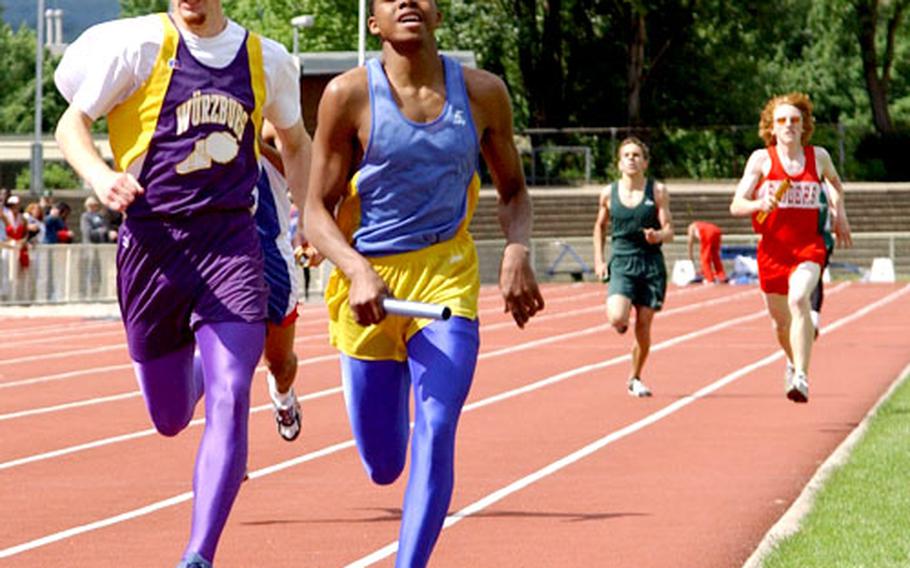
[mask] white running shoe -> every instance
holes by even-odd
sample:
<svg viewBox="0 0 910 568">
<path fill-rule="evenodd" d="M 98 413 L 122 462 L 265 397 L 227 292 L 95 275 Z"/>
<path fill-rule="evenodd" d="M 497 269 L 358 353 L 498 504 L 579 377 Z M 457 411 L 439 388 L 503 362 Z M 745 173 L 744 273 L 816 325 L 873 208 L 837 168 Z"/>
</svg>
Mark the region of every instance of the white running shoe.
<svg viewBox="0 0 910 568">
<path fill-rule="evenodd" d="M 633 377 L 629 379 L 627 388 L 629 395 L 640 398 L 653 396 L 651 390 L 637 377 Z"/>
<path fill-rule="evenodd" d="M 278 431 L 282 438 L 288 442 L 293 441 L 298 437 L 301 430 L 301 414 L 300 405 L 292 386 L 287 396 L 292 401 L 290 405 L 285 407 L 277 403 L 273 400 L 274 414 Z"/>
<path fill-rule="evenodd" d="M 785 378 L 785 393 L 789 392 L 792 387 L 792 383 L 796 372 L 795 368 L 792 363 L 788 360 L 786 363 Z"/>
<path fill-rule="evenodd" d="M 794 375 L 786 393 L 787 398 L 792 401 L 798 403 L 808 403 L 809 389 L 807 374 L 800 372 L 794 373 Z"/>
</svg>

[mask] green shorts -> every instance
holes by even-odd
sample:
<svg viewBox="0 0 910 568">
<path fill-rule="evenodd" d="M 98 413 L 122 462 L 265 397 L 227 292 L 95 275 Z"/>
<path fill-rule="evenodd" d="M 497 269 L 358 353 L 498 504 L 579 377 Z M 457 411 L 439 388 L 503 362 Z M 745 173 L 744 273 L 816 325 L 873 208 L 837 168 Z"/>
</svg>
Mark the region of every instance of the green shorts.
<svg viewBox="0 0 910 568">
<path fill-rule="evenodd" d="M 667 272 L 663 254 L 649 254 L 647 255 L 628 255 L 614 256 L 610 259 L 607 277 L 608 285 L 608 297 L 617 294 L 630 298 L 632 305 L 648 307 L 658 312 L 663 306 L 667 284 Z"/>
</svg>

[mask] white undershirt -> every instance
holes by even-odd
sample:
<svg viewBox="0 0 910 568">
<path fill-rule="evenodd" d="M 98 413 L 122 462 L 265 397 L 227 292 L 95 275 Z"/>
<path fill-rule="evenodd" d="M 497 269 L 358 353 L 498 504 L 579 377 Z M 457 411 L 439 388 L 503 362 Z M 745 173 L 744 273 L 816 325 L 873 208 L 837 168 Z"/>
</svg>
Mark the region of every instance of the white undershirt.
<svg viewBox="0 0 910 568">
<path fill-rule="evenodd" d="M 158 14 L 103 22 L 89 28 L 68 47 L 55 73 L 55 82 L 62 95 L 73 105 L 94 120 L 106 115 L 139 88 L 151 74 L 164 37 L 164 26 Z M 290 128 L 300 117 L 300 96 L 297 69 L 293 59 L 281 44 L 263 37 L 262 46 L 266 93 L 263 116 L 279 128 Z M 245 38 L 245 29 L 229 19 L 225 30 L 213 37 L 201 37 L 180 29 L 181 36 L 190 52 L 199 62 L 213 68 L 224 68 L 233 61 Z"/>
</svg>

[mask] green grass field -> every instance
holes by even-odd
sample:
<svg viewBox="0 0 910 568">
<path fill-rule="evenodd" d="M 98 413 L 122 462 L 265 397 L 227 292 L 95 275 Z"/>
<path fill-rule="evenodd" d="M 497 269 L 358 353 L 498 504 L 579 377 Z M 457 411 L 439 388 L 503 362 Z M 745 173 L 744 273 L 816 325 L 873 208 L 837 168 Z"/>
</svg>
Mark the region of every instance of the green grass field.
<svg viewBox="0 0 910 568">
<path fill-rule="evenodd" d="M 846 464 L 832 474 L 816 497 L 811 513 L 803 520 L 799 532 L 779 543 L 763 563 L 764 568 L 816 567 L 835 568 L 885 568 L 910 566 L 910 380 L 905 380 L 873 417 L 865 435 L 855 448 Z"/>
</svg>

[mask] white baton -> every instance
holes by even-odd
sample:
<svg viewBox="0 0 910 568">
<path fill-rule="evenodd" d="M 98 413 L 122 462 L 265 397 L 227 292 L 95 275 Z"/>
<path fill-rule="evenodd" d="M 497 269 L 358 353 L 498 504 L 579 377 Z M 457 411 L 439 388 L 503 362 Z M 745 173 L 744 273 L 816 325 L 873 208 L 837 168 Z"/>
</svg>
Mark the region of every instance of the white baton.
<svg viewBox="0 0 910 568">
<path fill-rule="evenodd" d="M 445 305 L 402 300 L 387 297 L 382 300 L 383 309 L 388 313 L 395 315 L 442 320 L 448 320 L 451 316 L 451 309 Z"/>
</svg>

